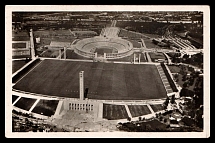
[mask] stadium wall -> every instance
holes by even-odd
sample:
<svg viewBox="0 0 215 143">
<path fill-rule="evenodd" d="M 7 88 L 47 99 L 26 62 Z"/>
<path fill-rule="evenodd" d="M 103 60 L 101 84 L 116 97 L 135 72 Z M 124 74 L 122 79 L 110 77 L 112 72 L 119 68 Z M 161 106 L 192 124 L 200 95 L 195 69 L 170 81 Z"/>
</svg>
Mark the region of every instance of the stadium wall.
<svg viewBox="0 0 215 143">
<path fill-rule="evenodd" d="M 93 53 L 82 50 L 82 46 L 83 47 L 87 44 L 97 42 L 106 42 L 117 43 L 122 44 L 122 46 L 126 47 L 128 50 L 124 52 L 118 53 L 105 53 L 104 55 L 104 59 L 115 59 L 122 58 L 127 56 L 131 56 L 129 55 L 133 54 L 133 44 L 130 42 L 126 40 L 126 41 L 122 39 L 105 39 L 102 37 L 96 37 L 95 39 L 91 38 L 86 39 L 79 41 L 78 42 L 75 47 L 74 52 L 79 55 L 87 58 L 97 58 L 97 54 L 95 53 Z M 121 40 L 120 42 L 117 40 Z"/>
</svg>

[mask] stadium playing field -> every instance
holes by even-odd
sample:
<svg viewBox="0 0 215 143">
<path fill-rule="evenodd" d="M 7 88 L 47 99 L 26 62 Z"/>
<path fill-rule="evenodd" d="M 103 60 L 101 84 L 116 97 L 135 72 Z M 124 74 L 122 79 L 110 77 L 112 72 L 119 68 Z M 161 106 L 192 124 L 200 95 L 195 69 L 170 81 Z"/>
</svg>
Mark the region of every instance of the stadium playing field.
<svg viewBox="0 0 215 143">
<path fill-rule="evenodd" d="M 88 98 L 94 99 L 117 100 L 134 100 L 147 99 L 166 98 L 166 92 L 156 67 L 153 65 L 143 65 L 110 63 L 90 62 L 67 61 L 59 60 L 44 60 L 40 64 L 17 83 L 12 87 L 15 89 L 21 90 L 29 92 L 62 97 L 79 98 L 79 72 L 84 71 L 85 88 L 88 88 Z"/>
</svg>

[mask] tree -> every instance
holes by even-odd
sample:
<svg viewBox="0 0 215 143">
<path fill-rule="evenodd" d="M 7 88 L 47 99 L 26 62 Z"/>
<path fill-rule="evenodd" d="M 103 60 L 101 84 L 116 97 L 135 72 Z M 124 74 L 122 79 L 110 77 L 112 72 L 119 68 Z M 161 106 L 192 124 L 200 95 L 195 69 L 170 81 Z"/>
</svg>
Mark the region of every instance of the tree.
<svg viewBox="0 0 215 143">
<path fill-rule="evenodd" d="M 146 124 L 145 126 L 145 130 L 148 131 L 152 131 L 152 128 L 150 124 Z"/>
<path fill-rule="evenodd" d="M 158 118 L 158 114 L 157 113 L 155 114 L 156 118 Z"/>
<path fill-rule="evenodd" d="M 126 118 L 128 119 L 126 120 L 131 121 L 131 118 L 129 117 Z"/>
<path fill-rule="evenodd" d="M 177 72 L 175 75 L 174 73 L 174 77 L 176 80 L 179 76 Z"/>
<path fill-rule="evenodd" d="M 183 87 L 184 88 L 186 88 L 188 86 L 187 82 L 184 82 Z"/>
<path fill-rule="evenodd" d="M 185 60 L 189 58 L 189 55 L 188 54 L 184 54 L 183 59 L 185 59 Z"/>
</svg>

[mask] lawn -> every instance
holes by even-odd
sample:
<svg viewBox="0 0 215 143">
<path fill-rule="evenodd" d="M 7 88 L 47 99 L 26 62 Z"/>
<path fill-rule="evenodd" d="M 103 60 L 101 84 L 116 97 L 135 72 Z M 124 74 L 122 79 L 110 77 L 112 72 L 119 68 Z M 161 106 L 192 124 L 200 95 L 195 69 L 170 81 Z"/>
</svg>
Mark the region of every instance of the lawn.
<svg viewBox="0 0 215 143">
<path fill-rule="evenodd" d="M 162 105 L 163 104 L 152 104 L 154 105 L 150 105 L 154 112 L 157 112 L 165 109 L 164 108 Z"/>
<path fill-rule="evenodd" d="M 136 117 L 144 115 L 151 114 L 151 112 L 148 108 L 147 105 L 128 105 L 128 107 L 132 116 L 132 117 Z"/>
<path fill-rule="evenodd" d="M 21 97 L 16 103 L 14 106 L 25 110 L 28 111 L 29 111 L 33 104 L 35 103 L 36 99 L 29 98 Z"/>
<path fill-rule="evenodd" d="M 173 73 L 179 73 L 181 69 L 179 66 L 169 65 L 168 66 L 168 67 L 172 74 Z"/>
<path fill-rule="evenodd" d="M 33 112 L 39 114 L 43 113 L 42 114 L 42 115 L 49 116 L 55 115 L 54 114 L 58 104 L 59 100 L 48 100 L 40 99 L 40 100 L 37 104 L 32 111 Z"/>
<path fill-rule="evenodd" d="M 108 104 L 103 104 L 103 118 L 110 120 L 124 119 L 128 118 L 128 115 L 124 105 L 120 105 Z"/>
<path fill-rule="evenodd" d="M 161 36 L 156 34 L 152 34 L 142 33 L 145 35 L 151 38 L 161 38 Z"/>
<path fill-rule="evenodd" d="M 156 66 L 152 65 L 125 64 L 91 62 L 64 61 L 61 60 L 44 60 L 33 70 L 29 73 L 16 84 L 12 88 L 16 89 L 36 93 L 49 95 L 56 96 L 66 97 L 70 97 L 79 98 L 79 72 L 84 71 L 85 88 L 88 87 L 89 89 L 88 94 L 88 98 L 97 99 L 113 100 L 122 99 L 128 100 L 135 99 L 153 99 L 162 98 L 166 97 L 166 92 L 158 72 Z"/>
<path fill-rule="evenodd" d="M 144 38 L 146 37 L 142 34 L 137 32 L 125 30 L 126 29 L 121 29 L 118 36 L 121 37 L 126 37 L 130 39 L 139 38 Z"/>
<path fill-rule="evenodd" d="M 141 44 L 137 41 L 140 41 L 140 39 L 138 40 L 127 40 L 130 41 L 132 43 L 134 48 L 141 48 Z"/>
<path fill-rule="evenodd" d="M 39 55 L 42 57 L 55 58 L 59 56 L 59 50 L 55 49 L 57 50 L 47 50 Z"/>
<path fill-rule="evenodd" d="M 115 51 L 114 48 L 107 47 L 103 47 L 101 48 L 97 48 L 96 47 L 95 52 L 97 52 L 97 54 L 102 55 L 104 55 L 104 53 L 117 53 L 116 49 Z"/>
<path fill-rule="evenodd" d="M 152 48 L 159 48 L 159 46 L 153 43 L 151 39 L 144 39 L 144 42 L 147 48 L 151 49 Z"/>
<path fill-rule="evenodd" d="M 144 53 L 141 53 L 140 63 L 141 62 L 147 62 L 147 61 L 146 57 Z"/>
<path fill-rule="evenodd" d="M 159 52 L 155 53 L 153 52 L 149 52 L 149 54 L 151 58 L 152 61 L 155 62 L 155 60 L 160 59 L 166 59 L 166 58 L 163 53 L 157 53 Z"/>
<path fill-rule="evenodd" d="M 13 95 L 12 96 L 12 103 L 20 96 Z"/>
<path fill-rule="evenodd" d="M 69 30 L 46 30 L 42 31 L 34 31 L 34 33 L 35 37 L 39 37 L 41 38 L 40 43 L 39 45 L 38 43 L 38 47 L 48 45 L 50 45 L 51 41 L 66 42 L 72 42 L 76 39 L 73 35 Z"/>
<path fill-rule="evenodd" d="M 66 53 L 66 59 L 81 59 L 88 60 L 92 60 L 92 58 L 89 58 L 83 57 L 75 53 L 74 50 L 68 50 L 67 48 Z M 62 54 L 62 59 L 64 56 L 64 54 Z"/>
<path fill-rule="evenodd" d="M 177 84 L 181 86 L 182 88 L 185 81 L 182 81 L 182 76 L 183 78 L 181 67 L 183 65 L 179 66 L 169 65 L 168 68 L 170 69 L 171 73 L 180 73 L 178 75 L 178 79 Z M 183 67 L 185 68 L 184 71 L 185 72 L 189 74 L 190 74 L 193 69 L 192 67 L 184 66 Z M 196 79 L 195 77 L 194 82 L 192 86 L 188 86 L 187 89 L 193 91 L 194 87 L 195 87 Z"/>
</svg>

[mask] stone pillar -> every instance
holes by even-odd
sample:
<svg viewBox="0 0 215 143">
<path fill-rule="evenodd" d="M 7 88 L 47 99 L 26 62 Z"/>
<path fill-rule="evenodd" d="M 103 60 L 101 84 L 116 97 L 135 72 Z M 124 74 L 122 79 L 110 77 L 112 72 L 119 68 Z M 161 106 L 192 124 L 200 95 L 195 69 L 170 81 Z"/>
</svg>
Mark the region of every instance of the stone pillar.
<svg viewBox="0 0 215 143">
<path fill-rule="evenodd" d="M 140 63 L 141 53 L 140 55 L 139 53 L 139 65 Z"/>
<path fill-rule="evenodd" d="M 84 71 L 80 71 L 79 74 L 79 90 L 80 100 L 84 100 Z"/>
<path fill-rule="evenodd" d="M 29 48 L 29 44 L 30 43 L 26 42 L 26 48 Z"/>
<path fill-rule="evenodd" d="M 33 35 L 33 31 L 34 30 L 30 29 L 30 42 L 31 54 L 31 58 L 34 59 L 35 59 L 35 53 L 34 44 Z"/>
<path fill-rule="evenodd" d="M 134 52 L 134 63 L 135 65 L 136 54 Z"/>
<path fill-rule="evenodd" d="M 91 111 L 91 104 L 89 104 L 90 106 L 89 107 L 89 111 Z"/>
<path fill-rule="evenodd" d="M 95 58 L 97 58 L 97 51 L 95 54 Z"/>
<path fill-rule="evenodd" d="M 59 50 L 59 59 L 61 59 L 61 50 Z"/>
<path fill-rule="evenodd" d="M 66 49 L 68 48 L 64 47 L 64 59 L 66 59 Z"/>
<path fill-rule="evenodd" d="M 106 59 L 106 53 L 104 53 L 104 59 Z"/>
</svg>

